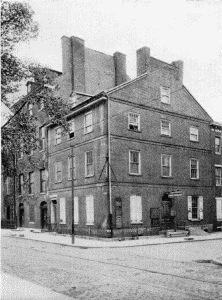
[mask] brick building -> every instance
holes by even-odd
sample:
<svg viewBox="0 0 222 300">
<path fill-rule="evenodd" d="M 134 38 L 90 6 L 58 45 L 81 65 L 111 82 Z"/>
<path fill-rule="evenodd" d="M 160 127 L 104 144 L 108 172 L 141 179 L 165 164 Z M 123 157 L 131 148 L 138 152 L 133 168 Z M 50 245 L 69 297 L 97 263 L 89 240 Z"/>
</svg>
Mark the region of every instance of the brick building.
<svg viewBox="0 0 222 300">
<path fill-rule="evenodd" d="M 212 136 L 215 131 L 211 118 L 194 98 L 183 84 L 183 61 L 176 61 L 169 64 L 151 56 L 149 48 L 143 47 L 137 51 L 137 78 L 130 80 L 126 73 L 126 58 L 124 54 L 117 52 L 112 56 L 86 48 L 83 40 L 73 37 L 62 37 L 63 59 L 63 73 L 59 78 L 62 93 L 73 99 L 73 108 L 67 116 L 70 126 L 70 133 L 63 134 L 61 128 L 51 126 L 45 127 L 43 121 L 40 127 L 40 134 L 42 141 L 42 149 L 38 152 L 42 157 L 42 167 L 30 175 L 29 188 L 33 195 L 18 203 L 18 216 L 24 215 L 22 226 L 55 229 L 60 232 L 70 232 L 72 219 L 72 194 L 74 198 L 74 217 L 76 232 L 85 234 L 89 229 L 97 233 L 111 226 L 114 230 L 134 226 L 146 228 L 146 232 L 152 228 L 160 228 L 164 224 L 170 227 L 175 225 L 198 226 L 206 228 L 212 227 L 216 217 L 216 207 L 215 196 L 216 190 L 215 175 L 213 171 L 216 159 Z M 174 191 L 179 191 L 179 196 L 173 196 Z M 72 181 L 72 171 L 75 177 Z"/>
</svg>

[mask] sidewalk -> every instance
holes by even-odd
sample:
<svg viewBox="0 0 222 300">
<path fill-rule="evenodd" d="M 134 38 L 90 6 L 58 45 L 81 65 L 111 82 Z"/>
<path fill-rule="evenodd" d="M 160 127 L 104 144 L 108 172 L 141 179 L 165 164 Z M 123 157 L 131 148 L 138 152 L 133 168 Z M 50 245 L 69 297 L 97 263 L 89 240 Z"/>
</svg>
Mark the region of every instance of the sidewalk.
<svg viewBox="0 0 222 300">
<path fill-rule="evenodd" d="M 130 247 L 147 246 L 167 244 L 178 243 L 182 243 L 202 241 L 222 239 L 222 232 L 210 233 L 209 235 L 199 236 L 190 235 L 189 237 L 165 237 L 161 235 L 157 236 L 142 236 L 138 239 L 132 240 L 108 240 L 108 241 L 92 239 L 88 239 L 75 236 L 74 244 L 72 244 L 72 239 L 70 235 L 59 234 L 50 232 L 41 232 L 36 230 L 36 232 L 31 232 L 29 228 L 23 228 L 15 230 L 5 229 L 1 229 L 1 235 L 11 237 L 45 242 L 50 243 L 59 244 L 67 246 L 82 248 L 119 248 Z M 222 257 L 219 257 L 214 261 L 222 265 Z"/>
<path fill-rule="evenodd" d="M 38 300 L 42 299 L 47 300 L 69 300 L 74 299 L 59 293 L 55 292 L 52 290 L 48 288 L 35 284 L 19 278 L 5 273 L 1 273 L 1 299 L 4 300 Z M 16 299 L 15 297 L 16 294 Z"/>
</svg>

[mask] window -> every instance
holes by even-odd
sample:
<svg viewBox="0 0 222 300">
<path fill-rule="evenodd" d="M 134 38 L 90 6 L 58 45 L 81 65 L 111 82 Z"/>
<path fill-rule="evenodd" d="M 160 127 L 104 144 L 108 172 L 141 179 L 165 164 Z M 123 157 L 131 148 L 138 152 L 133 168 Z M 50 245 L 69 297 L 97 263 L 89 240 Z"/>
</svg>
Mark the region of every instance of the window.
<svg viewBox="0 0 222 300">
<path fill-rule="evenodd" d="M 129 173 L 133 175 L 140 175 L 141 173 L 141 164 L 140 153 L 139 151 L 135 151 L 131 150 L 130 152 L 129 150 Z"/>
<path fill-rule="evenodd" d="M 33 105 L 34 104 L 30 103 L 28 105 L 28 112 L 31 117 L 33 114 Z"/>
<path fill-rule="evenodd" d="M 55 173 L 56 179 L 55 177 L 55 182 L 62 182 L 62 163 L 63 162 L 60 161 L 56 162 L 55 169 Z"/>
<path fill-rule="evenodd" d="M 6 195 L 9 195 L 10 193 L 10 177 L 7 177 L 6 180 L 5 185 L 6 183 Z"/>
<path fill-rule="evenodd" d="M 38 110 L 43 110 L 44 108 L 44 101 L 42 100 L 41 99 L 38 103 Z"/>
<path fill-rule="evenodd" d="M 72 157 L 68 157 L 68 179 L 71 180 L 72 178 Z M 76 164 L 75 155 L 73 158 L 73 169 L 74 175 L 73 177 L 75 180 L 76 176 L 76 170 L 75 166 Z"/>
<path fill-rule="evenodd" d="M 162 154 L 161 157 L 161 175 L 164 177 L 170 177 L 172 175 L 171 164 L 171 155 Z"/>
<path fill-rule="evenodd" d="M 196 159 L 190 159 L 190 178 L 193 179 L 199 179 L 199 161 Z"/>
<path fill-rule="evenodd" d="M 78 197 L 74 197 L 74 223 L 77 224 L 79 223 L 79 210 Z"/>
<path fill-rule="evenodd" d="M 197 196 L 193 195 L 195 196 L 188 196 L 188 219 L 191 220 L 202 220 L 203 218 L 203 197 L 201 196 Z"/>
<path fill-rule="evenodd" d="M 85 175 L 86 177 L 91 176 L 95 175 L 94 174 L 93 163 L 93 151 L 89 151 L 85 153 Z"/>
<path fill-rule="evenodd" d="M 18 154 L 18 159 L 22 159 L 24 155 L 23 148 L 23 143 L 20 143 L 20 148 Z"/>
<path fill-rule="evenodd" d="M 193 141 L 198 142 L 199 137 L 197 136 L 199 135 L 198 128 L 196 127 L 190 127 L 190 141 Z"/>
<path fill-rule="evenodd" d="M 222 198 L 216 198 L 216 207 L 217 217 L 217 221 L 222 221 Z"/>
<path fill-rule="evenodd" d="M 34 172 L 30 172 L 29 175 L 29 194 L 34 194 Z"/>
<path fill-rule="evenodd" d="M 21 174 L 19 176 L 19 195 L 23 195 L 22 194 L 24 191 L 24 176 L 25 175 Z"/>
<path fill-rule="evenodd" d="M 94 199 L 92 195 L 88 196 L 86 196 L 86 225 L 93 225 L 94 223 Z"/>
<path fill-rule="evenodd" d="M 66 199 L 64 198 L 60 198 L 60 224 L 66 224 Z"/>
<path fill-rule="evenodd" d="M 162 135 L 171 136 L 171 122 L 170 122 L 166 120 L 161 120 L 161 133 Z"/>
<path fill-rule="evenodd" d="M 87 112 L 89 113 L 85 114 L 84 119 L 84 132 L 85 134 L 91 132 L 92 132 L 93 128 L 92 121 L 92 112 Z"/>
<path fill-rule="evenodd" d="M 40 192 L 42 193 L 46 191 L 46 173 L 45 169 L 41 169 L 43 170 L 40 170 Z"/>
<path fill-rule="evenodd" d="M 44 150 L 45 148 L 45 127 L 40 127 L 39 130 L 39 146 L 40 150 Z"/>
<path fill-rule="evenodd" d="M 221 186 L 222 184 L 222 166 L 216 166 L 215 169 L 216 185 L 217 186 Z"/>
<path fill-rule="evenodd" d="M 75 124 L 73 119 L 72 121 L 71 121 L 68 123 L 69 127 L 69 139 L 74 138 Z"/>
<path fill-rule="evenodd" d="M 161 102 L 166 104 L 170 104 L 170 88 L 166 87 L 161 87 Z"/>
<path fill-rule="evenodd" d="M 26 154 L 30 156 L 31 154 L 32 156 L 34 152 L 32 148 L 33 148 L 34 144 L 33 146 L 33 139 L 32 137 L 31 142 L 26 146 L 28 146 L 26 152 Z"/>
<path fill-rule="evenodd" d="M 129 113 L 128 116 L 128 129 L 135 131 L 139 131 L 140 129 L 140 115 L 138 114 L 133 113 Z"/>
<path fill-rule="evenodd" d="M 56 129 L 55 130 L 55 144 L 57 145 L 61 143 L 61 136 L 62 130 L 61 132 L 61 127 L 60 127 Z"/>
<path fill-rule="evenodd" d="M 30 205 L 29 208 L 29 222 L 35 222 L 35 209 L 34 205 Z"/>
<path fill-rule="evenodd" d="M 130 198 L 130 213 L 131 223 L 141 223 L 142 221 L 142 203 L 141 196 L 132 195 Z"/>
<path fill-rule="evenodd" d="M 215 137 L 215 152 L 216 154 L 220 154 L 221 152 L 221 141 L 220 137 Z"/>
</svg>

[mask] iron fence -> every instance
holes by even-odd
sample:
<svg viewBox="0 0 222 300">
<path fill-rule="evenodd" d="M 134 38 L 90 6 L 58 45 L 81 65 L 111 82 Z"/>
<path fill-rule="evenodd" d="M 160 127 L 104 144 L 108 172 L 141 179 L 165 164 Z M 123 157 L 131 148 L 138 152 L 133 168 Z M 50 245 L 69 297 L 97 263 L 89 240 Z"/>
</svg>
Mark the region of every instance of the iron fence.
<svg viewBox="0 0 222 300">
<path fill-rule="evenodd" d="M 4 229 L 16 229 L 16 224 L 14 220 L 1 220 L 1 228 Z"/>
</svg>

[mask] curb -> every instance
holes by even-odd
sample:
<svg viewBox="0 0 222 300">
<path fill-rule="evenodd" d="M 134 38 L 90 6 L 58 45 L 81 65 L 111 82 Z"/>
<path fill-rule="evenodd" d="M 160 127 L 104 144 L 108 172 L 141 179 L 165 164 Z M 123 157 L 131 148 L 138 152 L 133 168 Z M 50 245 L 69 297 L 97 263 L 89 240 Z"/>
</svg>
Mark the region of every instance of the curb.
<svg viewBox="0 0 222 300">
<path fill-rule="evenodd" d="M 73 247 L 83 249 L 92 249 L 111 248 L 125 248 L 136 247 L 149 246 L 164 245 L 180 243 L 186 243 L 199 242 L 217 240 L 221 240 L 222 238 L 205 239 L 197 240 L 187 240 L 179 241 L 163 242 L 148 244 L 126 245 L 118 246 L 110 246 L 108 245 L 104 247 L 100 246 L 83 246 L 72 244 L 67 244 L 56 242 L 39 240 L 37 239 L 33 239 L 26 237 L 23 235 L 18 235 L 20 236 L 14 235 L 8 236 L 10 238 L 14 238 L 30 240 L 40 242 L 52 244 L 55 244 L 68 247 Z M 218 261 L 216 260 L 215 260 L 216 262 Z"/>
</svg>

